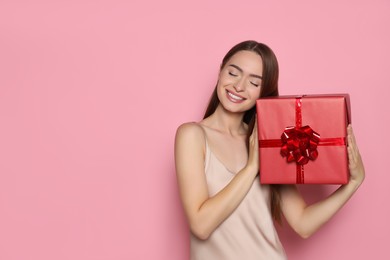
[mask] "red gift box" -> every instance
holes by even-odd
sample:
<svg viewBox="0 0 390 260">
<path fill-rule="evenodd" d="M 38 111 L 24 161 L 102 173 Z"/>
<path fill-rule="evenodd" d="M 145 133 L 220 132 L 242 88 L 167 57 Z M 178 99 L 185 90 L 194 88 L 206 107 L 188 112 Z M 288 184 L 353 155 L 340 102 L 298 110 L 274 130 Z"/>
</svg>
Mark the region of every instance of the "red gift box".
<svg viewBox="0 0 390 260">
<path fill-rule="evenodd" d="M 260 161 L 260 181 L 264 184 L 344 184 L 348 182 L 349 175 L 346 142 L 346 131 L 347 125 L 351 122 L 349 96 L 348 94 L 333 94 L 327 95 L 280 96 L 258 99 L 256 104 L 258 123 L 259 153 Z"/>
</svg>

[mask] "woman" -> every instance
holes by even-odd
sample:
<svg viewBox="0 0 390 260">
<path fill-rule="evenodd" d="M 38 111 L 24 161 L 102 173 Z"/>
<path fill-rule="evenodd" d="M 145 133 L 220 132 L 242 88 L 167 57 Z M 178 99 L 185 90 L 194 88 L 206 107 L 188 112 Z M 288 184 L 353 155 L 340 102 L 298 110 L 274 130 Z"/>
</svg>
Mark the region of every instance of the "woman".
<svg viewBox="0 0 390 260">
<path fill-rule="evenodd" d="M 365 176 L 364 167 L 350 126 L 348 126 L 348 150 L 350 181 L 325 199 L 309 206 L 307 206 L 295 185 L 260 185 L 258 177 L 259 167 L 257 130 L 255 112 L 255 102 L 259 97 L 278 96 L 278 66 L 276 58 L 271 49 L 265 45 L 254 41 L 247 41 L 236 45 L 226 54 L 221 65 L 217 84 L 212 96 L 204 118 L 200 123 L 185 123 L 177 129 L 175 144 L 175 156 L 177 177 L 183 206 L 191 231 L 191 259 L 246 259 L 287 259 L 275 229 L 273 219 L 280 220 L 281 212 L 290 225 L 300 236 L 307 238 L 326 222 L 347 202 L 363 181 Z"/>
</svg>

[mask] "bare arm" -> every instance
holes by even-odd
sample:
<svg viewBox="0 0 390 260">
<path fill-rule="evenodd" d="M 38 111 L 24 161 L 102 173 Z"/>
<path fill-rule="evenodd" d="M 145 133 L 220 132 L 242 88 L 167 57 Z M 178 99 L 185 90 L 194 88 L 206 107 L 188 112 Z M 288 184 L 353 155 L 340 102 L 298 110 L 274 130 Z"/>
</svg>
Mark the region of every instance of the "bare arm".
<svg viewBox="0 0 390 260">
<path fill-rule="evenodd" d="M 352 131 L 352 127 L 348 125 L 348 153 L 350 176 L 350 180 L 348 184 L 342 186 L 325 199 L 309 206 L 304 201 L 297 189 L 295 185 L 283 187 L 281 191 L 281 205 L 283 213 L 292 228 L 300 235 L 305 238 L 309 237 L 325 223 L 348 201 L 364 180 L 365 174 L 363 163 Z"/>
<path fill-rule="evenodd" d="M 190 123 L 180 126 L 176 134 L 175 147 L 175 158 L 177 178 L 182 202 L 192 233 L 200 239 L 207 239 L 212 232 L 236 209 L 249 190 L 258 172 L 258 145 L 256 132 L 251 137 L 248 164 L 239 172 L 235 176 L 228 185 L 215 195 L 209 198 L 204 169 L 205 155 L 204 156 L 205 145 L 205 139 L 203 131 L 200 126 L 194 123 Z"/>
</svg>

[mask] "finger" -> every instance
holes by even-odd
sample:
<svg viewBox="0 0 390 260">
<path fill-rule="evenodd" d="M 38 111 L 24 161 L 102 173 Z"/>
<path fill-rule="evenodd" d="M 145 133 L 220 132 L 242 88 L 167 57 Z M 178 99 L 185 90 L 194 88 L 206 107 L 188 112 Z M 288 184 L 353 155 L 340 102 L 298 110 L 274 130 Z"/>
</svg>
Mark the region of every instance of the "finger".
<svg viewBox="0 0 390 260">
<path fill-rule="evenodd" d="M 258 130 L 257 119 L 255 118 L 254 128 L 253 129 L 254 140 L 258 145 Z"/>
<path fill-rule="evenodd" d="M 351 137 L 351 141 L 355 147 L 356 145 L 356 140 L 353 129 L 351 124 L 349 124 L 347 129 L 348 135 L 349 136 Z"/>
<path fill-rule="evenodd" d="M 356 161 L 356 157 L 354 153 L 353 154 L 353 149 L 350 147 L 347 148 L 348 154 L 348 160 L 350 164 L 354 164 Z"/>
<path fill-rule="evenodd" d="M 254 131 L 255 139 L 256 140 L 258 140 L 258 130 L 257 121 L 256 119 L 255 123 L 253 131 Z"/>
<path fill-rule="evenodd" d="M 250 134 L 249 143 L 252 148 L 255 144 L 255 140 L 256 140 L 253 131 L 251 135 Z"/>
<path fill-rule="evenodd" d="M 359 153 L 356 146 L 353 141 L 350 141 L 350 144 L 347 149 L 348 149 L 348 153 L 349 161 L 350 161 L 352 165 L 356 165 L 359 157 Z M 350 138 L 351 140 L 351 137 Z"/>
<path fill-rule="evenodd" d="M 348 144 L 348 145 L 352 145 L 353 140 L 352 139 L 353 133 L 352 126 L 349 124 L 347 128 Z"/>
<path fill-rule="evenodd" d="M 350 171 L 351 171 L 357 168 L 358 164 L 358 161 L 357 163 L 356 159 L 352 153 L 351 151 L 349 154 L 348 166 Z"/>
<path fill-rule="evenodd" d="M 348 147 L 351 147 L 355 157 L 359 156 L 359 152 L 358 147 L 356 143 L 356 139 L 354 135 L 353 130 L 351 125 L 348 125 L 347 132 L 348 130 Z"/>
</svg>

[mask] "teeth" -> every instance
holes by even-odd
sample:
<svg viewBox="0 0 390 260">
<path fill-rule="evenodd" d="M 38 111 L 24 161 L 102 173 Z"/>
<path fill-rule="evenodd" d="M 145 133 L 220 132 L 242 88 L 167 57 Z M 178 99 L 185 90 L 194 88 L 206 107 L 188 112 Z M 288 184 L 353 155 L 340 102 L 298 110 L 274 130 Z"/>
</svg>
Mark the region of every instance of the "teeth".
<svg viewBox="0 0 390 260">
<path fill-rule="evenodd" d="M 229 92 L 228 91 L 228 95 L 232 98 L 236 100 L 242 100 L 244 99 L 240 97 L 233 94 Z"/>
</svg>

